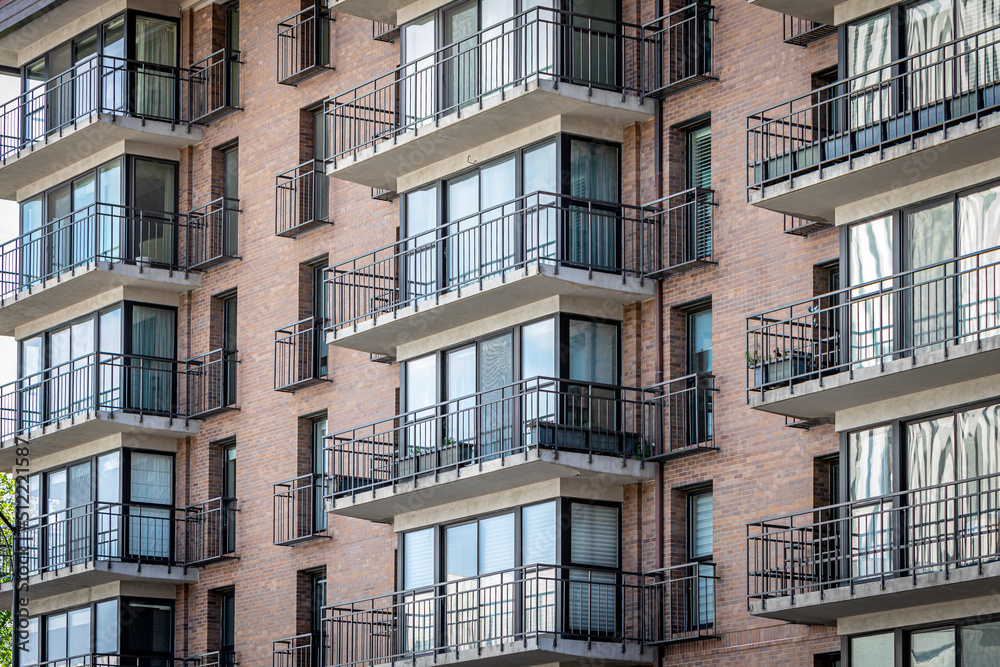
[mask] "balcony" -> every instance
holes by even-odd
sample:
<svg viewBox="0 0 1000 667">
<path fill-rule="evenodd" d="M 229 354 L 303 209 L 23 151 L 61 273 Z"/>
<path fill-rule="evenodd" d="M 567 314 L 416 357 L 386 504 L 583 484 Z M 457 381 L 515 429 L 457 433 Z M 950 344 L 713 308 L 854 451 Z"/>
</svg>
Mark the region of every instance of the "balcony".
<svg viewBox="0 0 1000 667">
<path fill-rule="evenodd" d="M 275 235 L 292 238 L 315 227 L 332 223 L 329 219 L 329 180 L 320 161 L 310 160 L 276 176 Z"/>
<path fill-rule="evenodd" d="M 107 56 L 97 56 L 47 81 L 32 82 L 33 88 L 0 106 L 0 158 L 3 177 L 0 181 L 0 198 L 17 200 L 19 190 L 86 156 L 128 140 L 179 148 L 201 142 L 201 128 L 194 125 L 184 102 L 184 91 L 189 82 L 185 70 Z"/>
<path fill-rule="evenodd" d="M 1000 32 L 992 28 L 819 89 L 748 116 L 748 199 L 755 205 L 792 216 L 822 222 L 834 222 L 837 207 L 897 189 L 901 173 L 925 180 L 995 159 L 993 147 L 1000 137 L 1000 75 L 992 66 L 1000 46 Z"/>
<path fill-rule="evenodd" d="M 448 46 L 326 100 L 326 116 L 331 153 L 327 170 L 331 176 L 376 188 L 396 191 L 399 177 L 549 119 L 564 115 L 622 126 L 653 119 L 653 104 L 641 100 L 639 67 L 639 27 L 536 7 L 467 38 L 460 49 Z"/>
<path fill-rule="evenodd" d="M 664 277 L 681 273 L 707 265 L 717 264 L 713 257 L 714 216 L 717 205 L 714 190 L 694 188 L 663 198 L 643 207 L 643 231 L 647 236 L 644 253 L 654 258 L 658 268 L 646 274 L 652 277 Z"/>
<path fill-rule="evenodd" d="M 783 16 L 783 41 L 788 44 L 805 47 L 814 42 L 836 33 L 837 29 L 835 26 L 787 15 Z"/>
<path fill-rule="evenodd" d="M 712 52 L 714 25 L 717 21 L 714 6 L 697 2 L 667 14 L 643 25 L 641 33 L 641 46 L 643 89 L 643 96 L 664 98 L 705 82 L 718 80 L 714 74 Z"/>
<path fill-rule="evenodd" d="M 314 667 L 313 648 L 314 635 L 310 633 L 272 641 L 272 667 Z"/>
<path fill-rule="evenodd" d="M 206 270 L 227 261 L 240 258 L 238 254 L 238 223 L 241 212 L 239 200 L 225 197 L 221 197 L 191 211 L 188 215 L 187 240 L 188 266 L 194 270 Z"/>
<path fill-rule="evenodd" d="M 99 352 L 85 355 L 66 363 L 57 365 L 0 387 L 0 468 L 13 468 L 14 453 L 21 441 L 28 441 L 32 458 L 39 457 L 115 433 L 130 433 L 177 438 L 193 436 L 199 432 L 199 423 L 187 419 L 188 410 L 178 397 L 178 386 L 183 383 L 189 371 L 184 363 L 171 360 L 114 353 Z"/>
<path fill-rule="evenodd" d="M 326 490 L 326 484 L 322 475 L 314 474 L 307 474 L 274 485 L 273 500 L 273 541 L 274 545 L 289 546 L 318 539 L 325 539 L 329 537 L 326 533 L 326 514 L 323 501 Z"/>
<path fill-rule="evenodd" d="M 643 606 L 647 630 L 646 645 L 663 645 L 707 639 L 719 638 L 715 625 L 716 592 L 718 577 L 716 573 L 716 564 L 710 561 L 698 561 L 647 572 L 644 576 Z"/>
<path fill-rule="evenodd" d="M 330 53 L 334 20 L 329 11 L 317 3 L 298 12 L 278 23 L 277 28 L 277 83 L 294 86 L 307 79 L 334 68 L 330 63 Z"/>
<path fill-rule="evenodd" d="M 710 377 L 691 376 L 644 390 L 585 382 L 544 378 L 527 379 L 501 388 L 448 401 L 328 436 L 325 452 L 329 479 L 328 508 L 332 513 L 380 522 L 391 522 L 396 514 L 418 506 L 427 508 L 549 480 L 567 477 L 598 478 L 604 484 L 628 484 L 647 481 L 654 471 L 645 461 L 664 460 L 715 449 L 713 424 L 714 384 Z"/>
<path fill-rule="evenodd" d="M 187 404 L 188 418 L 193 419 L 203 419 L 219 413 L 237 409 L 236 405 L 237 369 L 239 363 L 237 350 L 218 349 L 189 359 L 186 363 Z"/>
<path fill-rule="evenodd" d="M 469 578 L 323 608 L 321 664 L 331 667 L 352 667 L 406 663 L 418 667 L 466 662 L 487 665 L 517 665 L 525 667 L 560 662 L 597 662 L 608 665 L 652 664 L 654 652 L 645 648 L 650 618 L 643 613 L 644 576 L 615 570 L 543 565 L 529 565 L 480 577 Z"/>
<path fill-rule="evenodd" d="M 785 215 L 783 217 L 783 229 L 784 233 L 795 236 L 806 237 L 812 234 L 826 229 L 830 229 L 834 227 L 832 223 L 812 221 Z"/>
<path fill-rule="evenodd" d="M 183 659 L 183 663 L 180 667 L 239 667 L 240 663 L 238 654 L 234 651 L 230 650 L 220 650 L 189 657 Z M 123 662 L 114 667 L 122 667 L 128 664 Z M 162 667 L 168 667 L 166 664 Z"/>
<path fill-rule="evenodd" d="M 0 335 L 13 336 L 16 328 L 31 321 L 48 316 L 103 292 L 120 287 L 133 287 L 179 293 L 200 287 L 200 275 L 188 272 L 186 258 L 181 257 L 179 241 L 189 232 L 184 218 L 174 213 L 155 212 L 112 204 L 96 203 L 82 208 L 0 245 Z"/>
<path fill-rule="evenodd" d="M 790 16 L 819 23 L 834 24 L 834 9 L 839 4 L 844 4 L 848 0 L 748 0 L 753 5 Z"/>
<path fill-rule="evenodd" d="M 372 36 L 373 40 L 392 43 L 400 37 L 400 27 L 391 23 L 387 23 L 372 21 Z"/>
<path fill-rule="evenodd" d="M 748 575 L 748 603 L 751 614 L 796 623 L 835 625 L 839 618 L 870 613 L 903 610 L 916 606 L 991 595 L 1000 581 L 1000 516 L 996 511 L 1000 475 L 989 475 L 819 508 L 752 523 L 747 525 Z"/>
<path fill-rule="evenodd" d="M 194 123 L 208 124 L 228 114 L 242 109 L 239 105 L 239 71 L 242 63 L 240 52 L 224 48 L 216 51 L 191 65 L 189 73 L 189 94 L 190 118 Z"/>
<path fill-rule="evenodd" d="M 322 321 L 310 317 L 275 332 L 274 363 L 274 390 L 293 393 L 297 390 L 318 383 L 327 381 L 325 374 L 325 361 L 321 356 L 320 346 L 324 347 Z"/>
<path fill-rule="evenodd" d="M 198 570 L 187 568 L 186 555 L 189 550 L 200 551 L 203 547 L 189 541 L 201 537 L 197 531 L 189 532 L 185 511 L 162 506 L 105 502 L 92 502 L 77 507 L 28 518 L 21 523 L 17 558 L 22 582 L 28 582 L 33 597 L 39 598 L 111 582 L 129 581 L 178 585 L 198 582 Z M 9 596 L 12 586 L 12 538 L 5 532 L 0 540 L 0 599 Z"/>
<path fill-rule="evenodd" d="M 217 561 L 236 558 L 236 528 L 239 509 L 237 499 L 220 497 L 187 507 L 185 511 L 185 524 L 187 554 L 185 564 L 198 566 Z"/>
<path fill-rule="evenodd" d="M 395 358 L 398 343 L 428 336 L 556 295 L 587 297 L 608 303 L 625 304 L 651 299 L 656 282 L 644 278 L 659 271 L 662 259 L 653 249 L 664 236 L 659 230 L 661 218 L 646 217 L 643 209 L 612 203 L 565 197 L 549 193 L 533 193 L 485 210 L 332 267 L 327 272 L 332 320 L 327 343 Z"/>
<path fill-rule="evenodd" d="M 869 282 L 747 317 L 748 402 L 757 409 L 809 421 L 833 419 L 838 411 L 996 374 L 1000 355 L 1000 249 L 994 248 Z"/>
</svg>

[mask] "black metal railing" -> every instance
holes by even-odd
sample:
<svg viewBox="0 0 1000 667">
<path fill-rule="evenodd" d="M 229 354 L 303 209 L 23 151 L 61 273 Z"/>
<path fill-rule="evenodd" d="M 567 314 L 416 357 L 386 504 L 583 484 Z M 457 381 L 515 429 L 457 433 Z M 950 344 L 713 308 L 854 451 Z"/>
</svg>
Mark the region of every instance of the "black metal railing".
<svg viewBox="0 0 1000 667">
<path fill-rule="evenodd" d="M 180 418 L 187 414 L 187 407 L 179 400 L 178 390 L 188 372 L 187 364 L 175 360 L 116 353 L 97 352 L 84 355 L 64 363 L 55 365 L 0 387 L 0 442 L 83 414 L 102 412 L 119 412 Z"/>
<path fill-rule="evenodd" d="M 184 113 L 183 87 L 186 82 L 185 69 L 107 56 L 95 56 L 46 81 L 30 81 L 32 88 L 0 106 L 0 160 L 7 160 L 26 148 L 59 137 L 93 114 L 102 113 L 177 124 L 192 120 L 189 114 Z"/>
<path fill-rule="evenodd" d="M 934 351 L 949 352 L 949 348 L 966 343 L 978 343 L 985 338 L 1000 335 L 1000 251 L 999 247 L 940 262 L 815 297 L 747 318 L 747 386 L 750 391 L 763 391 L 815 379 L 821 380 L 828 375 L 871 367 L 884 368 L 887 362 Z"/>
<path fill-rule="evenodd" d="M 203 418 L 222 411 L 235 408 L 237 396 L 236 389 L 238 355 L 236 350 L 218 349 L 189 359 L 186 363 L 187 396 L 188 416 L 192 418 Z"/>
<path fill-rule="evenodd" d="M 241 211 L 239 199 L 221 197 L 191 211 L 188 215 L 187 236 L 186 243 L 189 268 L 204 270 L 224 261 L 238 257 L 238 224 Z"/>
<path fill-rule="evenodd" d="M 153 664 L 159 667 L 236 667 L 238 663 L 224 663 L 220 665 L 213 663 L 205 662 L 206 658 L 202 656 L 198 656 L 187 658 L 176 658 L 168 653 L 161 653 L 149 652 L 140 654 L 112 653 L 100 653 L 92 652 L 44 661 L 32 662 L 32 667 L 148 667 Z"/>
<path fill-rule="evenodd" d="M 537 265 L 574 268 L 623 276 L 645 276 L 658 272 L 661 258 L 652 248 L 652 242 L 662 236 L 655 227 L 663 222 L 658 218 L 643 218 L 643 208 L 536 192 L 442 225 L 327 269 L 332 330 L 356 327 L 367 320 L 411 306 L 435 303 L 443 294 L 501 278 L 514 271 Z"/>
<path fill-rule="evenodd" d="M 445 471 L 521 455 L 540 448 L 646 461 L 714 449 L 714 385 L 711 376 L 689 376 L 645 390 L 565 379 L 534 378 L 433 405 L 328 436 L 325 451 L 330 497 L 336 499 Z"/>
<path fill-rule="evenodd" d="M 638 95 L 640 86 L 638 68 L 639 26 L 541 7 L 535 7 L 480 31 L 457 44 L 445 47 L 326 100 L 327 127 L 333 165 L 366 149 L 397 140 L 404 133 L 431 127 L 447 115 L 471 111 L 493 95 L 503 96 L 515 87 L 546 80 L 554 85 L 571 84 L 610 90 L 626 95 Z"/>
<path fill-rule="evenodd" d="M 748 602 L 787 598 L 808 593 L 820 593 L 836 587 L 850 587 L 852 591 L 860 584 L 878 582 L 882 592 L 888 579 L 908 577 L 917 585 L 924 574 L 943 573 L 945 579 L 959 568 L 978 568 L 980 574 L 985 563 L 1000 562 L 1000 473 L 821 507 L 747 524 L 747 579 Z"/>
<path fill-rule="evenodd" d="M 812 91 L 748 116 L 747 121 L 748 192 L 756 191 L 782 180 L 792 181 L 796 176 L 841 162 L 847 162 L 862 154 L 883 151 L 889 146 L 913 142 L 917 136 L 938 130 L 1000 110 L 1000 29 L 994 27 Z"/>
<path fill-rule="evenodd" d="M 232 650 L 220 650 L 183 658 L 182 667 L 239 667 L 239 658 L 237 653 Z M 148 664 L 156 664 L 157 660 L 153 659 Z"/>
<path fill-rule="evenodd" d="M 641 32 L 641 49 L 642 95 L 662 98 L 708 81 L 716 80 L 713 65 L 713 35 L 716 21 L 714 6 L 701 2 L 694 2 L 643 25 Z"/>
<path fill-rule="evenodd" d="M 314 637 L 313 633 L 309 633 L 272 641 L 272 667 L 316 667 L 313 660 Z"/>
<path fill-rule="evenodd" d="M 67 568 L 99 562 L 125 562 L 142 564 L 185 565 L 186 516 L 184 511 L 168 506 L 106 502 L 90 502 L 78 506 L 26 518 L 20 524 L 19 552 L 15 557 L 22 577 L 56 572 Z M 14 556 L 8 548 L 10 539 L 0 540 L 5 550 L 0 556 L 0 583 L 10 583 Z"/>
<path fill-rule="evenodd" d="M 372 21 L 372 38 L 377 41 L 381 41 L 391 43 L 400 37 L 400 27 L 389 23 Z"/>
<path fill-rule="evenodd" d="M 829 25 L 784 14 L 783 19 L 783 42 L 790 44 L 805 47 L 809 44 L 837 32 L 836 26 Z"/>
<path fill-rule="evenodd" d="M 275 231 L 275 235 L 294 238 L 297 234 L 324 223 L 329 223 L 329 180 L 322 161 L 310 160 L 276 176 Z"/>
<path fill-rule="evenodd" d="M 487 647 L 546 639 L 554 640 L 557 647 L 574 638 L 590 649 L 593 641 L 642 646 L 649 631 L 643 611 L 644 576 L 618 570 L 538 564 L 526 566 L 323 608 L 322 635 L 322 664 L 332 667 L 370 666 L 395 663 L 448 652 L 469 651 L 474 657 Z"/>
<path fill-rule="evenodd" d="M 663 276 L 679 273 L 708 264 L 714 264 L 713 253 L 714 218 L 717 205 L 714 191 L 709 189 L 693 188 L 658 200 L 643 207 L 643 231 L 647 236 L 643 243 L 644 255 L 650 257 L 649 265 L 659 264 L 659 269 L 646 275 Z"/>
<path fill-rule="evenodd" d="M 191 122 L 208 123 L 232 111 L 239 109 L 239 70 L 242 64 L 240 52 L 224 48 L 216 51 L 191 65 L 189 73 L 189 95 Z"/>
<path fill-rule="evenodd" d="M 323 321 L 314 317 L 310 317 L 275 331 L 274 350 L 274 389 L 280 391 L 290 391 L 325 379 L 321 359 L 321 347 L 325 347 Z"/>
<path fill-rule="evenodd" d="M 787 234 L 805 237 L 816 232 L 834 227 L 832 223 L 828 222 L 814 221 L 787 215 L 783 215 L 783 231 Z"/>
<path fill-rule="evenodd" d="M 718 632 L 715 626 L 716 595 L 716 563 L 707 560 L 687 563 L 648 572 L 644 576 L 645 587 L 643 605 L 646 626 L 651 631 L 646 638 L 648 644 L 656 645 L 718 637 Z"/>
<path fill-rule="evenodd" d="M 281 21 L 277 25 L 277 80 L 279 84 L 294 85 L 325 70 L 333 68 L 330 62 L 333 19 L 329 10 L 317 3 L 303 9 Z"/>
<path fill-rule="evenodd" d="M 185 217 L 176 214 L 144 210 L 115 204 L 93 203 L 51 221 L 0 245 L 0 300 L 24 290 L 32 288 L 81 266 L 96 262 L 128 263 L 143 267 L 155 267 L 173 270 L 186 270 L 187 262 L 181 258 L 179 243 L 186 228 Z"/>
<path fill-rule="evenodd" d="M 324 497 L 327 492 L 327 483 L 322 474 L 306 474 L 274 485 L 273 500 L 273 544 L 288 546 L 324 536 L 326 528 L 326 514 L 324 504 Z"/>
<path fill-rule="evenodd" d="M 189 564 L 200 564 L 222 559 L 235 557 L 236 549 L 236 534 L 237 516 L 239 511 L 237 499 L 219 497 L 187 507 L 185 523 L 187 554 L 185 562 Z"/>
</svg>

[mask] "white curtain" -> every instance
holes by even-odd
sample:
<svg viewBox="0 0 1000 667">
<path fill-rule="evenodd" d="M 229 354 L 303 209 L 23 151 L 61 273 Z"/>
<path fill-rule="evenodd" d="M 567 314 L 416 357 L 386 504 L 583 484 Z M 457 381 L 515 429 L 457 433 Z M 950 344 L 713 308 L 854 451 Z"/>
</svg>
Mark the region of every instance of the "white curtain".
<svg viewBox="0 0 1000 667">
<path fill-rule="evenodd" d="M 177 25 L 174 21 L 144 17 L 136 17 L 136 57 L 139 62 L 137 71 L 136 110 L 139 115 L 168 119 L 173 117 L 176 102 L 174 80 L 172 68 L 177 66 Z"/>
<path fill-rule="evenodd" d="M 1000 329 L 1000 250 L 983 253 L 988 249 L 1000 246 L 1000 185 L 959 198 L 959 255 L 980 253 L 977 257 L 963 260 L 958 267 L 964 274 L 960 282 L 960 332 L 965 335 L 964 342 L 975 340 L 978 336 L 994 334 Z"/>
<path fill-rule="evenodd" d="M 847 77 L 853 77 L 864 74 L 850 81 L 851 115 L 851 127 L 856 130 L 864 128 L 888 117 L 892 112 L 888 85 L 883 83 L 890 78 L 891 72 L 885 67 L 891 60 L 890 18 L 887 12 L 847 27 Z"/>
</svg>

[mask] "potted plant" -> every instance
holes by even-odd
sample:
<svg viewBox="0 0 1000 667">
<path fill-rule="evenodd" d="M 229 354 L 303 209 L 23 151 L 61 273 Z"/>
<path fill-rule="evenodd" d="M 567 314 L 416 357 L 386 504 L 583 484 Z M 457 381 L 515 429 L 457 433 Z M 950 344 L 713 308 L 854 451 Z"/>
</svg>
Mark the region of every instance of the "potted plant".
<svg viewBox="0 0 1000 667">
<path fill-rule="evenodd" d="M 436 448 L 422 447 L 412 445 L 406 448 L 404 455 L 397 460 L 397 477 L 406 477 L 425 472 L 431 472 L 439 468 L 458 465 L 473 458 L 474 454 L 474 445 L 461 443 L 447 436 L 442 439 L 440 447 Z"/>
<path fill-rule="evenodd" d="M 807 375 L 809 371 L 809 358 L 806 354 L 785 349 L 784 350 L 776 348 L 772 354 L 757 350 L 745 352 L 748 366 L 754 370 L 754 387 L 762 388 L 786 382 Z"/>
</svg>

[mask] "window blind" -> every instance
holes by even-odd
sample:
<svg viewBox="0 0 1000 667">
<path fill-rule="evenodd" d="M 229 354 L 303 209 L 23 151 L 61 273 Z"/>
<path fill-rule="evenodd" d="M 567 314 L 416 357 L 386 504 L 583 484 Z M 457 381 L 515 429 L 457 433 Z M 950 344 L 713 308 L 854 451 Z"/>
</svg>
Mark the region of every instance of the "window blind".
<svg viewBox="0 0 1000 667">
<path fill-rule="evenodd" d="M 607 567 L 614 568 L 618 566 L 618 548 L 619 536 L 618 511 L 617 507 L 577 503 L 571 503 L 571 561 L 573 565 Z"/>
</svg>

